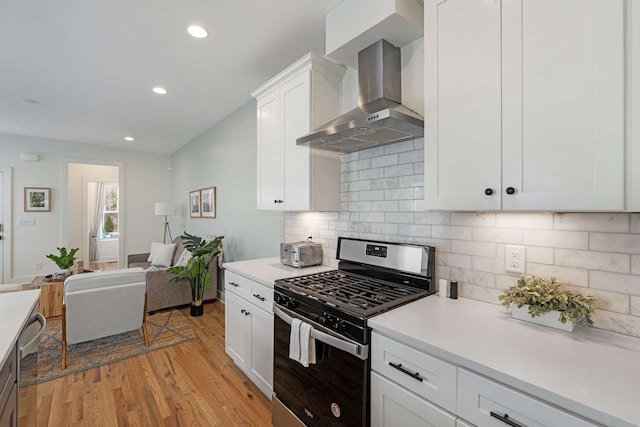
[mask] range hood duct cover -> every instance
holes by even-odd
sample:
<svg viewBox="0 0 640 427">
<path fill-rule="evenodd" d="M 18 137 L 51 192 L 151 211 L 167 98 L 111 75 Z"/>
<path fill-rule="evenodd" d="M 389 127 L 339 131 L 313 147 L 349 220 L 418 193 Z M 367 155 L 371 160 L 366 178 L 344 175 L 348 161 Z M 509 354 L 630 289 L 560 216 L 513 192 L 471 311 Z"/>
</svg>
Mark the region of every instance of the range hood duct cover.
<svg viewBox="0 0 640 427">
<path fill-rule="evenodd" d="M 297 145 L 309 145 L 314 148 L 346 153 L 382 145 L 410 140 L 424 135 L 424 120 L 422 116 L 401 104 L 401 64 L 400 49 L 385 40 L 381 39 L 358 53 L 358 63 L 359 106 L 302 137 L 297 139 Z"/>
</svg>

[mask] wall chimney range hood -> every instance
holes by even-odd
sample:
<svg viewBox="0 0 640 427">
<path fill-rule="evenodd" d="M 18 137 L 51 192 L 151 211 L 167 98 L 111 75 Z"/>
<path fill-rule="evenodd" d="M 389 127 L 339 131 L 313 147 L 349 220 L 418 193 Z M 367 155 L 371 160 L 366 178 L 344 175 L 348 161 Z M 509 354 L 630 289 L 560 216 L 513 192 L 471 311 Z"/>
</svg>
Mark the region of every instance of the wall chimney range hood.
<svg viewBox="0 0 640 427">
<path fill-rule="evenodd" d="M 388 144 L 410 140 L 424 135 L 424 120 L 422 116 L 401 104 L 401 72 L 400 49 L 385 40 L 381 39 L 358 53 L 358 70 L 359 106 L 296 140 L 298 145 L 309 145 L 314 148 L 346 153 Z"/>
</svg>

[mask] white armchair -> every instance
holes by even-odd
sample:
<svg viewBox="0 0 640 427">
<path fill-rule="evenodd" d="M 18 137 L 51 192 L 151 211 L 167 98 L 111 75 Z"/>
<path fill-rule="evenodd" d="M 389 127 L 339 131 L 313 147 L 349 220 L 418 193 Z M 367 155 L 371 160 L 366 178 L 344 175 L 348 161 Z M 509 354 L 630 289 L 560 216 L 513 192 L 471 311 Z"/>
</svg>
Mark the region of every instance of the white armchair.
<svg viewBox="0 0 640 427">
<path fill-rule="evenodd" d="M 62 369 L 66 369 L 66 362 L 67 344 L 75 344 L 134 330 L 141 327 L 145 344 L 149 346 L 146 328 L 146 286 L 145 273 L 142 268 L 129 268 L 125 269 L 82 274 L 69 276 L 64 283 L 62 315 Z"/>
</svg>

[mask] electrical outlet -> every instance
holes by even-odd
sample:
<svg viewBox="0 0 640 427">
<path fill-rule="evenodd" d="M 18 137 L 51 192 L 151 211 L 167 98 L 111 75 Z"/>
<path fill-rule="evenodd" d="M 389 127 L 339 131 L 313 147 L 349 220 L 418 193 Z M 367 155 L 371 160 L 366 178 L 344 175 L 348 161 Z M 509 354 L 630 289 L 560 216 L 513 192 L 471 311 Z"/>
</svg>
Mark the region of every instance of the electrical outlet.
<svg viewBox="0 0 640 427">
<path fill-rule="evenodd" d="M 35 262 L 34 265 L 34 270 L 42 270 L 42 262 Z"/>
<path fill-rule="evenodd" d="M 505 245 L 505 271 L 519 273 L 524 273 L 525 269 L 525 246 Z"/>
</svg>

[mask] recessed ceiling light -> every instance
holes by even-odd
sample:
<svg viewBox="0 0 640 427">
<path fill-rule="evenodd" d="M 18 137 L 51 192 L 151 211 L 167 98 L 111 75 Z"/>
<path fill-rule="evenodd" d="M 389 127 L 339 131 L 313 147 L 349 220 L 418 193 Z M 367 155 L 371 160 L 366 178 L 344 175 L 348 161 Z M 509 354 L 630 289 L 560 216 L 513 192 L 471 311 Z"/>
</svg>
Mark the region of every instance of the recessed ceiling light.
<svg viewBox="0 0 640 427">
<path fill-rule="evenodd" d="M 196 25 L 192 25 L 187 28 L 187 32 L 192 36 L 196 38 L 205 38 L 208 36 L 208 32 L 202 27 Z"/>
<path fill-rule="evenodd" d="M 126 136 L 125 138 L 124 136 L 124 140 L 128 141 L 129 142 L 135 141 L 134 140 L 134 138 L 130 136 Z"/>
<path fill-rule="evenodd" d="M 21 101 L 26 104 L 31 104 L 33 105 L 41 103 L 38 100 L 29 98 L 21 98 Z"/>
<path fill-rule="evenodd" d="M 152 90 L 154 93 L 163 95 L 166 94 L 167 94 L 167 90 L 165 88 L 161 87 L 154 87 Z"/>
</svg>

